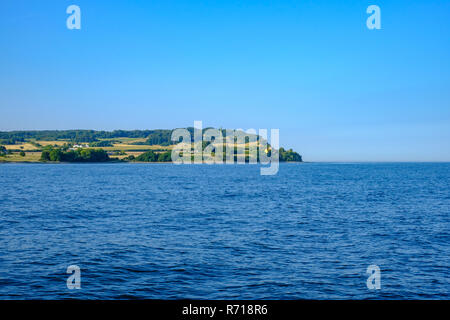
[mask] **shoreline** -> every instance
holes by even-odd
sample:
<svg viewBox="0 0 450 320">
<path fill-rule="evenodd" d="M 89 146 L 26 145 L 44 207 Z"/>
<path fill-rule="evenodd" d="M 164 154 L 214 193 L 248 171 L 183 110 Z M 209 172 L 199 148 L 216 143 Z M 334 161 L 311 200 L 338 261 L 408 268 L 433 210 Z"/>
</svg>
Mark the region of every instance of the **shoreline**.
<svg viewBox="0 0 450 320">
<path fill-rule="evenodd" d="M 171 161 L 165 162 L 155 162 L 133 161 L 117 161 L 95 162 L 72 162 L 50 161 L 6 161 L 0 160 L 0 164 L 15 164 L 13 163 L 22 164 L 116 164 L 120 163 L 135 164 L 175 164 Z M 312 163 L 314 162 L 296 161 L 281 161 L 278 163 Z M 204 162 L 200 164 L 212 165 L 223 164 L 228 164 L 226 163 L 208 163 Z M 261 164 L 259 163 L 250 163 L 253 164 Z M 238 164 L 237 162 L 232 164 Z M 195 162 L 190 164 L 196 164 Z M 244 164 L 249 164 L 248 162 Z"/>
<path fill-rule="evenodd" d="M 425 164 L 432 164 L 436 163 L 443 164 L 449 164 L 450 161 L 344 161 L 291 161 L 279 161 L 280 164 L 292 163 L 309 164 L 340 164 L 338 165 L 347 164 L 412 164 L 416 163 Z M 10 161 L 0 160 L 0 165 L 5 164 L 121 164 L 119 163 L 128 164 L 174 164 L 171 161 L 167 162 L 153 162 L 131 161 L 119 161 L 97 162 L 63 162 L 41 161 Z M 201 164 L 214 165 L 218 165 L 215 163 L 211 164 L 205 163 Z M 238 164 L 237 162 L 232 164 Z"/>
</svg>

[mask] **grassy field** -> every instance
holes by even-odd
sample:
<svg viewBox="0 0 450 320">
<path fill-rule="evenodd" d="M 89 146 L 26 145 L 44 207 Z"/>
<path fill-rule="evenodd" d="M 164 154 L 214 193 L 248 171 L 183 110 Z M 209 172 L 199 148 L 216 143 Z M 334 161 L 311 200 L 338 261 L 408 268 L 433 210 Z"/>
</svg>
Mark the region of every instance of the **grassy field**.
<svg viewBox="0 0 450 320">
<path fill-rule="evenodd" d="M 61 146 L 69 142 L 67 141 L 58 140 L 54 141 L 37 141 L 35 142 L 45 147 L 46 146 L 50 145 L 53 146 Z"/>
<path fill-rule="evenodd" d="M 131 151 L 140 151 L 142 152 L 152 150 L 169 150 L 173 147 L 171 146 L 150 145 L 140 145 L 120 144 L 113 144 L 113 147 L 101 147 L 106 151 L 126 151 L 124 152 Z"/>
<path fill-rule="evenodd" d="M 0 162 L 38 162 L 40 158 L 41 154 L 40 152 L 25 152 L 25 156 L 23 157 L 18 153 L 14 152 L 12 154 L 4 156 L 0 156 Z"/>
<path fill-rule="evenodd" d="M 38 150 L 39 148 L 35 146 L 30 143 L 26 142 L 28 143 L 17 144 L 11 145 L 4 145 L 7 150 L 21 150 L 25 151 Z"/>
<path fill-rule="evenodd" d="M 130 143 L 144 142 L 148 139 L 142 138 L 134 138 L 122 137 L 122 138 L 104 139 L 98 139 L 100 140 L 107 141 L 109 140 L 120 141 L 120 142 L 125 144 Z"/>
<path fill-rule="evenodd" d="M 7 150 L 20 150 L 27 151 L 40 150 L 41 148 L 49 145 L 54 146 L 61 146 L 68 142 L 66 141 L 60 141 L 62 140 L 56 141 L 42 141 L 38 140 L 40 141 L 30 141 L 18 144 L 6 145 L 4 145 Z"/>
</svg>

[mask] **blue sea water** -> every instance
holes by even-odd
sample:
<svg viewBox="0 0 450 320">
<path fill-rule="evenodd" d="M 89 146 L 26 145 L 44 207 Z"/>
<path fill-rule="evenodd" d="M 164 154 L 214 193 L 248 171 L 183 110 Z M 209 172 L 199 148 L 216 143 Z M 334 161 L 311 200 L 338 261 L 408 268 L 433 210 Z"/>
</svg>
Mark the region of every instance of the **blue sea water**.
<svg viewBox="0 0 450 320">
<path fill-rule="evenodd" d="M 276 176 L 260 176 L 258 165 L 190 165 L 178 166 L 167 164 L 0 164 L 0 299 L 64 299 L 68 298 L 109 299 L 131 299 L 135 298 L 168 299 L 192 298 L 215 299 L 450 299 L 450 163 L 417 163 L 325 164 L 306 163 L 302 164 L 282 164 Z M 381 290 L 369 290 L 366 285 L 368 265 L 379 265 L 381 272 Z M 81 269 L 81 289 L 69 290 L 66 285 L 68 265 L 78 265 Z"/>
</svg>

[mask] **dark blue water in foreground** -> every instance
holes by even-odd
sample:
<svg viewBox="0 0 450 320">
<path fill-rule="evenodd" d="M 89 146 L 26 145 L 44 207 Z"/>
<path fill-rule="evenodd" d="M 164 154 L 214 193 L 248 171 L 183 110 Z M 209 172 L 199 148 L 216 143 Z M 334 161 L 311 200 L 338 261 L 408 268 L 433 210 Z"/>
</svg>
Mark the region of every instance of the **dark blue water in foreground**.
<svg viewBox="0 0 450 320">
<path fill-rule="evenodd" d="M 149 164 L 0 164 L 0 298 L 54 299 L 67 298 L 137 298 L 280 299 L 327 298 L 450 299 L 450 164 L 282 164 L 277 176 L 261 176 L 256 165 L 228 166 Z M 66 268 L 73 263 L 81 268 L 81 290 L 69 290 L 66 286 Z M 381 267 L 381 290 L 368 290 L 366 268 L 373 263 Z"/>
</svg>

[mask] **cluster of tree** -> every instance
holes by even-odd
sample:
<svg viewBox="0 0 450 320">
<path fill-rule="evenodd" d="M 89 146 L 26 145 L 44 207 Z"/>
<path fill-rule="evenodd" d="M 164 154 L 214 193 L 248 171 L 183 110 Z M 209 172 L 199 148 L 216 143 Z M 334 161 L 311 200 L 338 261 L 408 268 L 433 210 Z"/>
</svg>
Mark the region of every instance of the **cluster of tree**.
<svg viewBox="0 0 450 320">
<path fill-rule="evenodd" d="M 159 131 L 157 130 L 115 130 L 113 131 L 97 131 L 96 130 L 95 135 L 97 139 L 111 139 L 123 137 L 132 138 L 147 138 L 152 132 Z"/>
<path fill-rule="evenodd" d="M 177 141 L 172 141 L 171 138 L 173 130 L 153 130 L 155 131 L 151 132 L 144 143 L 140 143 L 138 144 L 156 145 L 167 146 L 172 145 L 178 143 Z M 191 142 L 193 142 L 194 134 L 194 128 L 192 127 L 188 127 L 190 128 L 185 128 L 189 131 L 191 135 Z M 203 133 L 206 129 L 206 127 L 203 131 Z"/>
<path fill-rule="evenodd" d="M 132 159 L 137 161 L 144 162 L 170 162 L 171 160 L 171 151 L 167 151 L 162 153 L 156 153 L 152 151 L 148 151 Z"/>
<path fill-rule="evenodd" d="M 153 151 L 149 151 L 142 154 L 137 157 L 131 155 L 123 160 L 131 161 L 152 162 L 171 162 L 171 151 L 167 151 L 162 153 L 157 153 Z M 302 162 L 302 156 L 290 149 L 286 151 L 283 147 L 278 150 L 279 156 L 279 162 Z M 249 152 L 246 148 L 245 153 L 244 160 L 247 164 L 250 160 Z M 234 155 L 234 161 L 238 162 L 238 155 L 237 148 L 235 148 Z M 226 154 L 224 146 L 223 156 L 223 160 L 226 161 Z M 257 162 L 260 162 L 259 151 L 257 154 Z M 267 153 L 270 158 L 272 150 Z M 192 161 L 194 158 L 192 155 Z"/>
<path fill-rule="evenodd" d="M 279 151 L 279 161 L 284 162 L 302 162 L 302 156 L 300 155 L 296 152 L 291 149 L 287 150 L 287 152 L 284 148 L 280 148 Z"/>
<path fill-rule="evenodd" d="M 35 141 L 29 141 L 29 143 L 38 148 L 40 148 L 43 146 Z"/>
<path fill-rule="evenodd" d="M 44 130 L 40 131 L 0 131 L 0 141 L 4 140 L 17 141 L 23 141 L 31 139 L 47 141 L 58 140 L 68 140 L 76 142 L 92 142 L 97 141 L 100 139 L 112 139 L 121 137 L 138 138 L 147 138 L 151 134 L 157 131 L 167 131 L 171 132 L 173 130 L 132 130 L 130 131 L 124 130 L 104 131 L 88 130 Z M 2 143 L 6 145 L 11 143 Z"/>
<path fill-rule="evenodd" d="M 50 146 L 44 148 L 41 155 L 41 161 L 49 161 L 72 162 L 106 162 L 110 160 L 110 159 L 106 151 L 102 149 L 84 149 L 68 150 L 64 148 L 57 148 Z"/>
<path fill-rule="evenodd" d="M 99 141 L 99 139 L 113 139 L 121 137 L 136 138 L 145 138 L 146 142 L 135 142 L 134 144 L 156 145 L 169 146 L 178 142 L 171 140 L 172 130 L 170 129 L 157 129 L 155 130 L 122 130 L 106 131 L 84 130 L 54 130 L 32 131 L 20 131 L 0 132 L 0 141 L 5 140 L 4 144 L 13 144 L 17 142 L 23 142 L 26 140 L 41 140 L 45 141 L 60 140 L 68 140 L 74 143 L 88 142 L 90 143 L 97 142 L 101 144 L 97 147 L 103 147 L 107 145 L 102 145 L 103 141 Z M 195 128 L 192 127 L 185 128 L 190 132 L 193 141 Z M 224 137 L 226 133 L 226 129 L 219 129 L 222 133 Z M 203 133 L 210 128 L 204 128 L 202 132 Z M 243 132 L 239 132 L 236 134 L 246 134 Z"/>
<path fill-rule="evenodd" d="M 302 157 L 291 149 L 287 151 L 286 151 L 282 148 L 281 147 L 278 151 L 279 158 L 279 162 L 302 162 Z M 247 164 L 250 160 L 250 158 L 248 150 L 246 148 L 245 153 L 245 161 Z M 234 160 L 238 161 L 238 154 L 235 147 Z M 257 152 L 256 161 L 259 162 L 260 160 L 260 156 L 259 152 Z M 272 156 L 272 152 L 270 149 L 267 154 L 268 158 Z M 225 159 L 225 154 L 224 156 L 224 161 Z"/>
<path fill-rule="evenodd" d="M 21 143 L 25 141 L 25 139 L 23 138 L 10 138 L 6 137 L 8 138 L 0 138 L 0 144 L 8 145 L 12 145 Z"/>
<path fill-rule="evenodd" d="M 108 140 L 104 140 L 100 141 L 97 141 L 90 143 L 90 147 L 112 147 L 114 142 L 116 141 Z"/>
<path fill-rule="evenodd" d="M 291 149 L 287 150 L 281 147 L 278 151 L 279 161 L 282 162 L 302 162 L 302 156 L 296 152 Z M 244 151 L 245 159 L 245 163 L 249 162 L 250 158 L 250 152 L 247 144 Z M 235 144 L 234 151 L 234 159 L 236 162 L 238 158 L 238 154 L 242 152 L 240 149 L 239 152 L 237 147 Z M 256 161 L 259 162 L 260 160 L 260 149 L 258 146 L 256 154 Z M 223 159 L 226 160 L 226 146 L 224 143 L 223 150 Z M 272 150 L 269 144 L 269 148 L 267 152 L 267 156 L 271 158 Z M 203 149 L 210 143 L 203 143 Z"/>
<path fill-rule="evenodd" d="M 175 144 L 180 141 L 172 141 L 171 138 L 173 130 L 154 130 L 148 137 L 145 143 L 141 143 L 139 144 L 158 145 L 167 146 Z M 249 141 L 249 136 L 254 136 L 258 142 L 260 140 L 260 136 L 256 135 L 248 134 L 243 131 L 236 131 L 235 134 L 234 140 L 237 141 L 239 137 L 245 136 L 245 141 Z M 194 133 L 196 129 L 192 127 L 185 128 L 190 134 L 191 142 L 194 142 Z M 219 130 L 224 138 L 224 140 L 227 134 L 227 130 L 221 128 L 217 130 Z M 202 137 L 206 130 L 213 129 L 209 127 L 201 130 Z M 207 144 L 210 142 L 203 142 Z"/>
<path fill-rule="evenodd" d="M 92 130 L 44 130 L 40 131 L 20 131 L 0 132 L 0 139 L 12 139 L 18 141 L 23 141 L 31 139 L 48 141 L 55 140 L 61 140 L 63 139 L 75 141 L 84 142 L 96 141 L 95 135 L 96 131 Z"/>
<path fill-rule="evenodd" d="M 0 146 L 0 156 L 5 156 L 7 154 L 7 150 L 4 146 Z"/>
<path fill-rule="evenodd" d="M 157 145 L 166 146 L 170 145 L 174 143 L 171 139 L 172 130 L 156 130 L 150 134 L 149 135 L 146 141 L 147 144 L 152 145 Z"/>
</svg>

